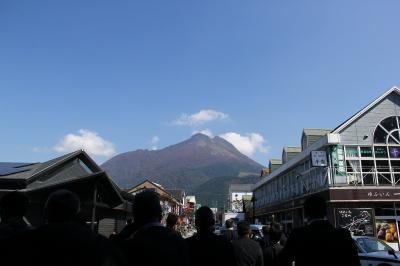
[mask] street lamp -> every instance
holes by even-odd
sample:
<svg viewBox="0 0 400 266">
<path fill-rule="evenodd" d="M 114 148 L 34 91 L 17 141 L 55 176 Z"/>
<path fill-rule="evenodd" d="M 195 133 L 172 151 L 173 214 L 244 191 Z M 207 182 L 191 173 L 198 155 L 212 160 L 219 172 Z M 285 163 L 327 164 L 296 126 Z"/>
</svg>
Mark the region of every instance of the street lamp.
<svg viewBox="0 0 400 266">
<path fill-rule="evenodd" d="M 253 224 L 255 224 L 255 203 L 257 200 L 254 194 L 253 194 L 251 199 L 253 210 L 252 209 L 253 215 L 252 214 L 253 218 L 252 216 L 253 219 Z"/>
</svg>

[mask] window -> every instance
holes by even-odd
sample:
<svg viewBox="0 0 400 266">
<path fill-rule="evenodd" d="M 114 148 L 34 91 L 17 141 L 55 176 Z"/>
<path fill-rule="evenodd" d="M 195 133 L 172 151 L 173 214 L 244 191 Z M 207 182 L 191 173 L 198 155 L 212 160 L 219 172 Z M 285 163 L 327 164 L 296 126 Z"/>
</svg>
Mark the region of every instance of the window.
<svg viewBox="0 0 400 266">
<path fill-rule="evenodd" d="M 398 119 L 394 116 L 390 117 L 389 117 L 381 121 L 380 125 L 389 132 L 395 129 L 398 129 L 397 120 Z"/>
<path fill-rule="evenodd" d="M 398 122 L 399 118 L 395 116 L 391 116 L 381 121 L 376 128 L 374 134 L 374 143 L 381 144 L 400 144 L 399 126 Z"/>
<path fill-rule="evenodd" d="M 400 161 L 398 160 L 391 160 L 391 165 L 393 173 L 394 172 L 400 172 Z"/>
<path fill-rule="evenodd" d="M 390 172 L 389 166 L 389 162 L 386 160 L 377 160 L 376 163 L 376 167 L 378 172 Z"/>
<path fill-rule="evenodd" d="M 347 172 L 360 172 L 361 170 L 360 166 L 360 162 L 357 160 L 346 160 L 347 170 Z"/>
<path fill-rule="evenodd" d="M 373 172 L 374 170 L 374 161 L 372 160 L 362 160 L 361 162 L 362 168 L 362 172 Z"/>
<path fill-rule="evenodd" d="M 367 253 L 381 251 L 387 251 L 391 249 L 390 247 L 384 244 L 378 240 L 377 239 L 367 238 L 359 238 L 358 237 L 357 242 Z"/>
<path fill-rule="evenodd" d="M 375 131 L 374 136 L 374 143 L 380 143 L 385 144 L 386 142 L 386 138 L 388 134 L 386 131 L 379 126 L 378 126 Z"/>
</svg>

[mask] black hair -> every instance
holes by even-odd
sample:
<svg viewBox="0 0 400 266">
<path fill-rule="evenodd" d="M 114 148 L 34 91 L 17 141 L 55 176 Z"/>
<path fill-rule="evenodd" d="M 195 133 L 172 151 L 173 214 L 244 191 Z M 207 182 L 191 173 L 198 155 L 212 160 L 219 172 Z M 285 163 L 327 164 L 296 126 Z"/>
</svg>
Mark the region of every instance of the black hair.
<svg viewBox="0 0 400 266">
<path fill-rule="evenodd" d="M 16 191 L 7 194 L 2 197 L 0 201 L 0 214 L 2 219 L 6 219 L 15 217 L 16 218 L 22 218 L 25 214 L 29 206 L 29 200 L 27 196 L 23 193 Z"/>
<path fill-rule="evenodd" d="M 237 231 L 239 236 L 243 236 L 247 234 L 250 234 L 251 232 L 251 230 L 249 222 L 245 221 L 240 221 L 237 225 Z"/>
<path fill-rule="evenodd" d="M 45 205 L 46 215 L 49 223 L 54 223 L 65 222 L 75 220 L 77 220 L 80 209 L 80 201 L 78 196 L 74 193 L 68 190 L 64 189 L 60 189 L 50 194 Z"/>
<path fill-rule="evenodd" d="M 323 218 L 327 215 L 327 209 L 325 200 L 321 197 L 316 195 L 312 195 L 305 200 L 304 205 L 305 216 L 310 219 L 314 219 Z"/>
<path fill-rule="evenodd" d="M 226 220 L 225 224 L 226 228 L 233 228 L 234 227 L 235 221 L 233 219 L 230 219 Z"/>
<path fill-rule="evenodd" d="M 280 224 L 276 223 L 273 223 L 270 228 L 269 231 L 270 241 L 275 244 L 276 243 L 281 240 L 282 233 Z"/>
<path fill-rule="evenodd" d="M 162 209 L 160 203 L 160 199 L 159 195 L 155 192 L 147 189 L 142 192 L 138 193 L 135 197 L 133 207 L 133 211 L 134 221 L 140 224 L 144 224 L 155 221 L 160 221 L 162 216 Z"/>
<path fill-rule="evenodd" d="M 203 231 L 211 230 L 213 227 L 215 223 L 214 215 L 212 211 L 209 207 L 205 206 L 201 206 L 196 212 L 195 215 L 195 222 L 196 226 L 201 230 L 199 231 L 205 230 Z"/>
<path fill-rule="evenodd" d="M 166 226 L 170 228 L 171 228 L 176 225 L 178 221 L 178 217 L 177 215 L 173 213 L 169 213 L 166 220 Z"/>
</svg>

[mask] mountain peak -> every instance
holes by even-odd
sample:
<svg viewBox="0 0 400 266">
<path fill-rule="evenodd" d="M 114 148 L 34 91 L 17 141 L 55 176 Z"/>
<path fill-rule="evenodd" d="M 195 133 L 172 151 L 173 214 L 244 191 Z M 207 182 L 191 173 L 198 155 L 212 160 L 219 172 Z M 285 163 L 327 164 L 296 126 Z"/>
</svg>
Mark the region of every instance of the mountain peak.
<svg viewBox="0 0 400 266">
<path fill-rule="evenodd" d="M 208 140 L 208 141 L 212 139 L 207 135 L 202 133 L 196 133 L 195 135 L 194 133 L 190 139 L 193 140 Z"/>
<path fill-rule="evenodd" d="M 122 187 L 128 188 L 146 179 L 162 184 L 165 188 L 180 189 L 184 189 L 188 191 L 192 191 L 209 181 L 219 177 L 240 178 L 244 173 L 254 176 L 258 176 L 259 171 L 264 167 L 241 153 L 229 142 L 222 138 L 217 136 L 213 138 L 201 133 L 196 133 L 189 139 L 171 146 L 161 149 L 156 152 L 146 150 L 138 151 L 133 151 L 117 155 L 100 166 Z M 212 198 L 216 195 L 209 195 Z"/>
</svg>

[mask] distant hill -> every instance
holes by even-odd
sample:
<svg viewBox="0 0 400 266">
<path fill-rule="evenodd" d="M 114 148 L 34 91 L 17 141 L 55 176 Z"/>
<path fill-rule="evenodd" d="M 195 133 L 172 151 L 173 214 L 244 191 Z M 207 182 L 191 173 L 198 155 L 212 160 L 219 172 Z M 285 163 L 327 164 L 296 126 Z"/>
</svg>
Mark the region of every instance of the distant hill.
<svg viewBox="0 0 400 266">
<path fill-rule="evenodd" d="M 203 201 L 216 200 L 221 197 L 221 194 L 227 193 L 227 184 L 232 183 L 243 183 L 244 180 L 249 181 L 254 181 L 254 177 L 258 176 L 263 166 L 238 151 L 233 145 L 222 138 L 218 137 L 211 138 L 203 134 L 196 134 L 187 140 L 160 150 L 138 150 L 117 155 L 106 162 L 101 166 L 115 181 L 120 186 L 124 188 L 128 188 L 133 186 L 146 179 L 162 184 L 166 188 L 176 188 L 183 189 L 193 193 Z M 214 192 L 211 196 L 210 187 Z"/>
</svg>

